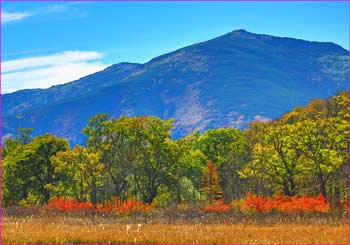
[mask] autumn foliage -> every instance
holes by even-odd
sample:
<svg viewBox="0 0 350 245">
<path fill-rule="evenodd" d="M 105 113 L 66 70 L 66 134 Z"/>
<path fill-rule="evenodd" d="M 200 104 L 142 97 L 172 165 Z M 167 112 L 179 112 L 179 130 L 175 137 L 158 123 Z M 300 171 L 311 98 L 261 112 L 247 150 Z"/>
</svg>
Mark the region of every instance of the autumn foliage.
<svg viewBox="0 0 350 245">
<path fill-rule="evenodd" d="M 46 209 L 51 210 L 56 210 L 64 212 L 69 211 L 82 211 L 91 210 L 93 209 L 93 205 L 89 202 L 78 202 L 74 199 L 66 199 L 62 197 L 58 197 L 48 202 L 47 206 L 46 204 Z"/>
<path fill-rule="evenodd" d="M 202 188 L 203 190 L 207 195 L 210 202 L 215 202 L 218 198 L 220 201 L 222 194 L 222 192 L 219 183 L 219 177 L 217 172 L 215 163 L 211 161 L 207 161 L 206 166 L 203 171 L 202 184 Z"/>
<path fill-rule="evenodd" d="M 242 209 L 248 210 L 259 213 L 266 213 L 274 211 L 284 212 L 288 213 L 303 212 L 328 212 L 330 209 L 330 205 L 322 195 L 319 195 L 315 197 L 301 196 L 300 197 L 296 196 L 288 197 L 290 196 L 277 195 L 273 197 L 255 196 L 248 192 L 245 200 L 242 204 Z"/>
<path fill-rule="evenodd" d="M 315 197 L 303 196 L 289 196 L 277 195 L 273 197 L 256 196 L 248 192 L 245 200 L 240 203 L 240 209 L 245 212 L 264 213 L 269 213 L 275 211 L 285 213 L 312 212 L 328 212 L 330 209 L 330 205 L 321 194 Z M 98 203 L 96 211 L 107 212 L 113 212 L 117 214 L 128 214 L 134 212 L 146 212 L 152 210 L 154 206 L 138 201 L 133 201 L 129 200 L 123 201 L 115 197 L 112 202 L 109 202 L 103 205 Z M 63 212 L 85 211 L 94 210 L 93 205 L 89 202 L 79 202 L 74 199 L 66 199 L 62 197 L 58 197 L 52 200 L 44 207 L 48 210 L 57 210 Z M 223 199 L 220 199 L 209 205 L 204 206 L 204 211 L 207 213 L 225 213 L 229 211 L 229 205 L 225 204 Z M 344 205 L 346 211 L 348 211 L 348 205 L 346 202 Z"/>
<path fill-rule="evenodd" d="M 229 210 L 229 206 L 223 202 L 225 201 L 223 200 L 220 200 L 216 201 L 213 205 L 209 205 L 205 206 L 205 212 L 210 212 L 221 213 L 225 213 Z"/>
<path fill-rule="evenodd" d="M 107 203 L 103 205 L 98 203 L 96 211 L 107 212 L 114 212 L 118 214 L 125 214 L 133 212 L 142 212 L 147 211 L 152 209 L 152 205 L 145 204 L 139 201 L 132 201 L 130 200 L 122 201 L 118 198 L 114 198 L 113 201 Z M 82 211 L 86 211 L 93 210 L 93 205 L 89 202 L 79 202 L 74 199 L 66 199 L 62 197 L 57 197 L 49 202 L 45 207 L 48 210 L 57 210 L 63 212 Z"/>
</svg>

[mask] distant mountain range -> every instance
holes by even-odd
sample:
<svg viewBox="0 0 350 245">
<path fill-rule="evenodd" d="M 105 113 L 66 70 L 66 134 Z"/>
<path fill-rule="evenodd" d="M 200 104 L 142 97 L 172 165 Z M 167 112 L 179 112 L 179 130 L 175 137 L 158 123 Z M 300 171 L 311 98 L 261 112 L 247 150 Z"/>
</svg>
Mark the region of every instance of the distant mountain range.
<svg viewBox="0 0 350 245">
<path fill-rule="evenodd" d="M 71 143 L 82 143 L 84 139 L 81 131 L 91 117 L 98 113 L 108 113 L 114 117 L 123 116 L 153 115 L 163 118 L 176 118 L 176 127 L 173 132 L 173 137 L 181 137 L 195 129 L 204 130 L 210 128 L 233 126 L 240 128 L 246 127 L 252 120 L 266 120 L 275 118 L 299 105 L 306 104 L 310 99 L 327 97 L 348 88 L 347 80 L 349 67 L 348 59 L 349 51 L 333 43 L 323 42 L 312 42 L 290 38 L 278 37 L 251 33 L 244 30 L 237 30 L 222 36 L 203 42 L 188 46 L 167 54 L 155 58 L 145 64 L 129 63 L 121 63 L 110 66 L 104 70 L 69 83 L 45 89 L 22 90 L 2 96 L 3 115 L 3 138 L 15 134 L 18 127 L 33 127 L 36 135 L 47 132 L 69 139 Z"/>
</svg>

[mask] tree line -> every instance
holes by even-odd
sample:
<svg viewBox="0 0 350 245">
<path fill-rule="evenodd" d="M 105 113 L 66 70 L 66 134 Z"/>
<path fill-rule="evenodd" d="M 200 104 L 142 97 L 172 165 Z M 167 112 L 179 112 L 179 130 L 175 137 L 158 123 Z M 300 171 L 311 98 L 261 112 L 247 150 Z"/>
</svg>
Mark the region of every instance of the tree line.
<svg viewBox="0 0 350 245">
<path fill-rule="evenodd" d="M 258 121 L 251 123 L 247 129 L 241 130 L 231 127 L 226 128 L 210 129 L 202 133 L 196 132 L 175 140 L 171 138 L 171 131 L 174 126 L 174 119 L 164 120 L 153 116 L 112 118 L 105 114 L 98 114 L 91 119 L 82 132 L 88 137 L 85 146 L 76 145 L 72 149 L 65 139 L 48 134 L 32 137 L 32 129 L 20 128 L 15 138 L 7 139 L 2 150 L 3 187 L 2 192 L 4 206 L 17 205 L 43 205 L 56 196 L 76 199 L 79 203 L 89 201 L 96 207 L 97 203 L 107 203 L 117 196 L 121 200 L 138 200 L 163 206 L 181 202 L 211 201 L 221 199 L 227 202 L 244 197 L 247 192 L 267 196 L 281 193 L 288 196 L 322 194 L 328 201 L 337 202 L 346 198 L 349 191 L 349 178 L 347 170 L 349 146 L 349 93 L 344 92 L 325 100 L 317 98 L 304 107 L 297 107 L 292 111 L 273 121 L 264 122 Z"/>
</svg>

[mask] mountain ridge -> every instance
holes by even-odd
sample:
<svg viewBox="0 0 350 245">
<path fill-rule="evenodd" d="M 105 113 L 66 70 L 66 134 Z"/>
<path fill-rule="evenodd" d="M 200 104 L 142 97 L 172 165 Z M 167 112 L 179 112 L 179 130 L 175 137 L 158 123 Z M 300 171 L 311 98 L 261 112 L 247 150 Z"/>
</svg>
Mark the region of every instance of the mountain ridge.
<svg viewBox="0 0 350 245">
<path fill-rule="evenodd" d="M 242 129 L 252 120 L 274 118 L 298 105 L 304 104 L 309 100 L 317 97 L 324 98 L 347 88 L 348 52 L 337 44 L 305 41 L 305 40 L 251 33 L 240 29 L 206 41 L 190 45 L 154 58 L 143 64 L 123 62 L 108 67 L 104 70 L 87 76 L 72 82 L 40 90 L 25 90 L 3 95 L 3 134 L 14 134 L 16 127 L 24 127 L 33 126 L 39 134 L 47 131 L 67 138 L 74 143 L 81 143 L 84 137 L 79 133 L 90 117 L 99 112 L 108 113 L 115 117 L 122 116 L 152 115 L 164 118 L 176 117 L 174 136 L 181 137 L 197 127 L 201 130 L 214 127 L 235 126 Z"/>
</svg>

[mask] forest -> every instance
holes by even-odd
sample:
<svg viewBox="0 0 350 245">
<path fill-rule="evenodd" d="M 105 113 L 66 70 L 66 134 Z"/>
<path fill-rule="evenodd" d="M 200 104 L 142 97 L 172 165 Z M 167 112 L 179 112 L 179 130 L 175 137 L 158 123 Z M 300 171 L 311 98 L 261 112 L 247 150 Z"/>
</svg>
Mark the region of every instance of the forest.
<svg viewBox="0 0 350 245">
<path fill-rule="evenodd" d="M 85 145 L 76 145 L 72 148 L 66 139 L 47 134 L 32 137 L 32 128 L 19 128 L 17 135 L 5 141 L 2 153 L 2 205 L 6 207 L 15 206 L 32 207 L 71 201 L 77 204 L 87 204 L 93 209 L 103 209 L 116 202 L 125 203 L 140 203 L 158 208 L 185 203 L 204 203 L 209 211 L 221 205 L 222 209 L 238 200 L 245 200 L 246 204 L 264 199 L 272 201 L 279 197 L 297 201 L 311 198 L 329 203 L 332 208 L 340 206 L 348 200 L 349 186 L 348 162 L 349 140 L 349 95 L 346 91 L 326 99 L 314 99 L 304 106 L 299 106 L 274 121 L 253 121 L 247 129 L 241 130 L 233 127 L 212 129 L 203 132 L 195 131 L 183 138 L 172 139 L 171 132 L 175 125 L 175 119 L 164 120 L 151 116 L 111 118 L 108 114 L 99 114 L 90 119 L 83 131 L 87 139 Z"/>
</svg>

